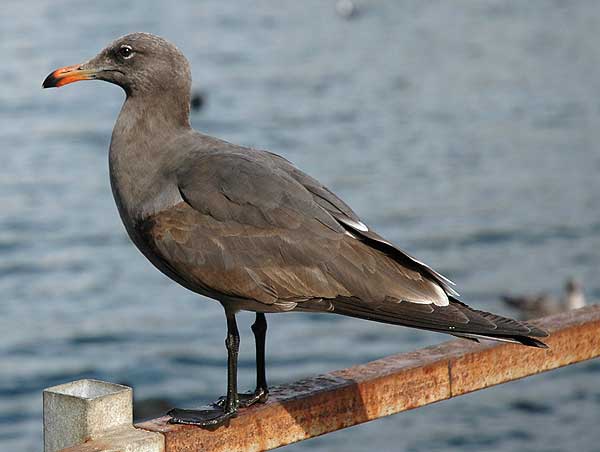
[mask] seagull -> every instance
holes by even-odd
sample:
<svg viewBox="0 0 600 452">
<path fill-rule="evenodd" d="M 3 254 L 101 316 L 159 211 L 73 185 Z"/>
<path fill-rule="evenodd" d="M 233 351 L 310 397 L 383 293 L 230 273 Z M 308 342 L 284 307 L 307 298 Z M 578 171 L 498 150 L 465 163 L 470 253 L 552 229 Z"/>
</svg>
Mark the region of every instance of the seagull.
<svg viewBox="0 0 600 452">
<path fill-rule="evenodd" d="M 563 296 L 559 300 L 547 294 L 529 295 L 516 296 L 512 295 L 506 295 L 502 296 L 502 300 L 509 306 L 520 311 L 520 318 L 527 319 L 537 318 L 584 307 L 586 302 L 581 283 L 576 278 L 569 278 L 565 285 Z"/>
<path fill-rule="evenodd" d="M 540 339 L 549 335 L 537 326 L 473 309 L 459 300 L 453 282 L 374 232 L 349 206 L 325 186 L 277 154 L 236 145 L 195 131 L 189 122 L 191 81 L 190 65 L 181 51 L 167 40 L 148 33 L 132 33 L 115 40 L 89 61 L 55 70 L 43 81 L 43 88 L 59 87 L 81 80 L 102 80 L 120 86 L 127 95 L 113 130 L 109 153 L 110 180 L 114 199 L 128 235 L 145 257 L 159 270 L 186 289 L 218 301 L 224 308 L 227 326 L 227 395 L 205 409 L 172 409 L 170 422 L 216 428 L 235 416 L 239 408 L 268 400 L 268 388 L 265 368 L 266 314 L 297 311 L 330 313 L 444 333 L 473 340 L 483 338 L 545 348 Z M 257 387 L 252 393 L 237 393 L 237 365 L 240 340 L 235 316 L 241 309 L 257 313 L 252 329 L 255 337 Z"/>
</svg>

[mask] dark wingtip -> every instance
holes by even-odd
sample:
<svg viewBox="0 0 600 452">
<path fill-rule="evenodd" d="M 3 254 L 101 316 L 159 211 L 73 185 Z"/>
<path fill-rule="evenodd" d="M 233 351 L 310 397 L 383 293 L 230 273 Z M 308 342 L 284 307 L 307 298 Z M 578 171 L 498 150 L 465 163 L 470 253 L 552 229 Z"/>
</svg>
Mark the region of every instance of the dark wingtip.
<svg viewBox="0 0 600 452">
<path fill-rule="evenodd" d="M 528 336 L 522 336 L 520 337 L 515 337 L 515 339 L 523 345 L 539 348 L 544 349 L 549 349 L 550 347 L 546 344 L 543 342 Z"/>
</svg>

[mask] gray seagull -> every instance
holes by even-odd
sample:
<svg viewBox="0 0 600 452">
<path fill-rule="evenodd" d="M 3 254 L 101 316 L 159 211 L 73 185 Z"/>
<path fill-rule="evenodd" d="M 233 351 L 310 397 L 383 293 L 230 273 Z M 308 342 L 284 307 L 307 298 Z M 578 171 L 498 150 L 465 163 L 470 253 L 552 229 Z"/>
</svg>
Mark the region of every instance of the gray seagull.
<svg viewBox="0 0 600 452">
<path fill-rule="evenodd" d="M 200 133 L 191 128 L 189 120 L 191 80 L 190 65 L 180 50 L 164 39 L 147 33 L 133 33 L 115 40 L 89 62 L 54 70 L 43 82 L 43 88 L 58 87 L 80 80 L 103 80 L 121 86 L 127 95 L 113 131 L 109 157 L 111 186 L 120 216 L 132 241 L 150 262 L 173 280 L 192 291 L 221 302 L 226 314 L 228 365 L 227 394 L 209 408 L 196 410 L 171 409 L 171 422 L 216 428 L 236 415 L 238 408 L 267 400 L 268 392 L 265 364 L 266 313 L 299 311 L 335 313 L 374 321 L 446 333 L 473 340 L 483 338 L 545 348 L 538 339 L 549 334 L 530 324 L 472 309 L 457 299 L 454 283 L 371 230 L 348 205 L 327 188 L 279 155 L 236 145 Z M 235 315 L 240 309 L 257 313 L 252 327 L 256 344 L 257 388 L 247 395 L 237 393 L 237 361 L 240 340 Z"/>
</svg>

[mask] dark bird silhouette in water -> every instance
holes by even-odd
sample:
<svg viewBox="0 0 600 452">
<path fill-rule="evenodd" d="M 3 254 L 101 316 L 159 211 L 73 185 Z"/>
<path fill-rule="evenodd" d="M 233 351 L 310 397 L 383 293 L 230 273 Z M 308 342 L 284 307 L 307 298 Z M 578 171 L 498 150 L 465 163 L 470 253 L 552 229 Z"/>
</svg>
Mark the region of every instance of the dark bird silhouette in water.
<svg viewBox="0 0 600 452">
<path fill-rule="evenodd" d="M 206 102 L 206 95 L 199 91 L 196 91 L 192 93 L 190 102 L 190 106 L 192 111 L 200 111 L 204 106 Z"/>
<path fill-rule="evenodd" d="M 547 294 L 523 295 L 506 295 L 502 296 L 502 300 L 509 306 L 519 312 L 521 318 L 527 320 L 541 317 L 584 307 L 586 304 L 585 296 L 580 282 L 574 278 L 569 278 L 566 283 L 563 295 L 559 300 Z"/>
<path fill-rule="evenodd" d="M 227 324 L 228 379 L 226 397 L 213 407 L 200 410 L 171 410 L 171 422 L 204 426 L 219 426 L 237 413 L 238 408 L 267 400 L 268 390 L 265 369 L 265 341 L 267 325 L 264 314 L 297 311 L 331 313 L 445 333 L 476 340 L 482 338 L 545 347 L 537 338 L 547 337 L 546 332 L 532 325 L 473 309 L 458 300 L 451 281 L 386 240 L 365 224 L 349 206 L 323 185 L 277 154 L 236 145 L 194 131 L 189 123 L 191 78 L 189 64 L 180 50 L 162 38 L 144 33 L 135 33 L 117 39 L 88 62 L 52 71 L 43 84 L 45 88 L 62 86 L 75 81 L 93 79 L 108 81 L 123 88 L 127 96 L 113 131 L 109 159 L 112 191 L 123 223 L 134 244 L 159 270 L 189 290 L 219 301 L 224 308 Z M 256 311 L 256 320 L 252 327 L 256 343 L 257 387 L 252 394 L 237 394 L 237 366 L 239 343 L 236 313 L 241 310 Z"/>
</svg>

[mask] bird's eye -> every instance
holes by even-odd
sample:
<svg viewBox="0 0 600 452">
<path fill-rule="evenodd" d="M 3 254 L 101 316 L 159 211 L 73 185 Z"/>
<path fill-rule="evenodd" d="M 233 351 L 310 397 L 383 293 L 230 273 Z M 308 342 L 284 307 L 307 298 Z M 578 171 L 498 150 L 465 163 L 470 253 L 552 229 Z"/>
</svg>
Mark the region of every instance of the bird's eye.
<svg viewBox="0 0 600 452">
<path fill-rule="evenodd" d="M 131 58 L 133 56 L 134 52 L 131 46 L 127 45 L 123 45 L 119 48 L 118 52 L 121 57 L 125 59 Z"/>
</svg>

